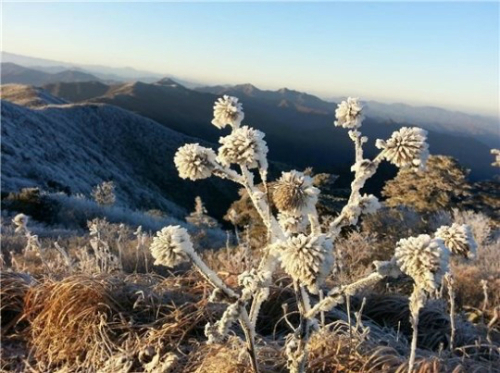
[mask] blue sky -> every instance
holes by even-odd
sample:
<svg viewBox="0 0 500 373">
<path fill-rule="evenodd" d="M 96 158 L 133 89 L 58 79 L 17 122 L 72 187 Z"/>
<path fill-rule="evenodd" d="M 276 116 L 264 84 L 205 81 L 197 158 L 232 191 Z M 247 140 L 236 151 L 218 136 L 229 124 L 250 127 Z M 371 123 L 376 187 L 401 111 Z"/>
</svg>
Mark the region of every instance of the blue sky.
<svg viewBox="0 0 500 373">
<path fill-rule="evenodd" d="M 168 74 L 207 83 L 252 83 L 262 88 L 271 89 L 286 87 L 311 92 L 325 97 L 353 95 L 382 101 L 432 105 L 498 116 L 499 88 L 499 3 L 446 2 L 406 3 L 384 2 L 282 3 L 3 3 L 2 26 L 3 51 L 70 62 L 132 67 Z"/>
</svg>

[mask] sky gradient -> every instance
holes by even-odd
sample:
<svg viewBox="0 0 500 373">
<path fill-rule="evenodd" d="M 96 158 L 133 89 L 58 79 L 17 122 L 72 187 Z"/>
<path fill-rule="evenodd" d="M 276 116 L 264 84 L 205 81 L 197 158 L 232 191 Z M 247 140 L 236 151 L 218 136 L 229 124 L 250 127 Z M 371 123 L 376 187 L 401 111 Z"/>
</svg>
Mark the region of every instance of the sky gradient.
<svg viewBox="0 0 500 373">
<path fill-rule="evenodd" d="M 286 87 L 315 93 L 323 97 L 352 96 L 383 101 L 438 106 L 464 111 L 499 116 L 499 6 L 498 2 L 478 3 L 378 3 L 372 2 L 340 3 L 40 3 L 4 3 L 2 18 L 2 50 L 14 53 L 69 62 L 106 65 L 118 67 L 127 66 L 173 75 L 209 84 L 233 84 L 249 82 L 266 90 Z"/>
</svg>

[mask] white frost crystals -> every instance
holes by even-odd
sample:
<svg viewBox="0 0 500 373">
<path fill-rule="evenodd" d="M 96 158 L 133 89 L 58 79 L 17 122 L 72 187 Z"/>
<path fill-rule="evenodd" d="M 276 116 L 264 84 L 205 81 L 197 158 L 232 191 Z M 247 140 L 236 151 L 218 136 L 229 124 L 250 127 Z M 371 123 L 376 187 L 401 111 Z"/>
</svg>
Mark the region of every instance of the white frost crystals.
<svg viewBox="0 0 500 373">
<path fill-rule="evenodd" d="M 285 270 L 294 280 L 305 284 L 310 292 L 314 294 L 318 293 L 320 287 L 330 272 L 334 261 L 332 241 L 323 234 L 319 235 L 307 236 L 303 234 L 299 234 L 298 236 L 290 238 L 283 245 L 281 257 L 282 265 Z"/>
<path fill-rule="evenodd" d="M 476 259 L 477 245 L 474 239 L 470 226 L 465 224 L 461 225 L 454 222 L 451 226 L 442 226 L 436 231 L 435 236 L 443 240 L 446 247 L 450 250 L 452 254 L 459 255 L 469 259 Z"/>
<path fill-rule="evenodd" d="M 188 233 L 186 229 L 179 226 L 168 226 L 159 231 L 154 238 L 150 248 L 152 255 L 155 259 L 155 265 L 163 265 L 170 268 L 187 261 L 189 261 L 189 254 L 194 252 L 193 246 Z"/>
<path fill-rule="evenodd" d="M 194 144 L 187 144 L 178 149 L 174 158 L 174 162 L 178 170 L 180 178 L 193 180 L 193 181 L 210 177 L 215 166 L 216 160 L 216 156 L 213 150 L 208 148 L 203 147 L 196 143 Z"/>
<path fill-rule="evenodd" d="M 211 123 L 218 128 L 221 129 L 228 125 L 232 126 L 233 128 L 237 128 L 240 124 L 244 118 L 244 114 L 242 104 L 238 102 L 238 98 L 225 95 L 223 97 L 218 99 L 215 103 L 214 108 L 214 118 Z"/>
<path fill-rule="evenodd" d="M 219 141 L 222 145 L 219 149 L 217 159 L 222 165 L 227 166 L 231 164 L 236 164 L 250 168 L 255 168 L 259 167 L 265 170 L 267 169 L 267 156 L 268 150 L 266 142 L 263 140 L 265 135 L 260 131 L 246 126 L 236 129 L 229 135 L 221 138 Z"/>
<path fill-rule="evenodd" d="M 342 101 L 338 106 L 335 112 L 335 115 L 337 120 L 334 122 L 335 126 L 338 126 L 349 129 L 355 129 L 360 127 L 363 120 L 362 111 L 363 107 L 360 102 L 358 98 L 353 98 L 349 97 L 346 101 Z"/>
<path fill-rule="evenodd" d="M 448 270 L 449 256 L 449 252 L 442 239 L 433 239 L 428 235 L 423 234 L 416 237 L 412 237 L 398 241 L 395 253 L 396 262 L 404 273 L 412 277 L 415 282 L 416 286 L 430 293 L 438 289 L 444 275 Z"/>
<path fill-rule="evenodd" d="M 384 149 L 382 153 L 385 159 L 400 168 L 406 168 L 410 167 L 422 170 L 425 166 L 427 160 L 429 156 L 428 145 L 426 142 L 427 136 L 427 131 L 417 127 L 402 127 L 399 131 L 395 131 L 390 138 L 386 141 L 380 139 L 375 142 L 378 149 Z"/>
</svg>

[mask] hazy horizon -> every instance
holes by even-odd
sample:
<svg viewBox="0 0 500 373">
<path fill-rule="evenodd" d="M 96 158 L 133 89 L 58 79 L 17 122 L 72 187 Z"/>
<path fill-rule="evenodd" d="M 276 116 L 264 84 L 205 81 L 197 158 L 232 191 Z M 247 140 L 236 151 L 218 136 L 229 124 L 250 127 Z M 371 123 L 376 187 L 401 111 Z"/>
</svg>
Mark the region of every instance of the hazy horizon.
<svg viewBox="0 0 500 373">
<path fill-rule="evenodd" d="M 498 3 L 216 3 L 151 3 L 145 4 L 123 3 L 3 3 L 2 51 L 34 57 L 78 64 L 91 64 L 115 67 L 130 67 L 164 75 L 171 75 L 203 84 L 237 84 L 250 83 L 262 89 L 290 88 L 328 98 L 343 96 L 358 96 L 367 101 L 374 100 L 386 103 L 404 103 L 416 106 L 433 106 L 470 113 L 499 117 Z"/>
</svg>

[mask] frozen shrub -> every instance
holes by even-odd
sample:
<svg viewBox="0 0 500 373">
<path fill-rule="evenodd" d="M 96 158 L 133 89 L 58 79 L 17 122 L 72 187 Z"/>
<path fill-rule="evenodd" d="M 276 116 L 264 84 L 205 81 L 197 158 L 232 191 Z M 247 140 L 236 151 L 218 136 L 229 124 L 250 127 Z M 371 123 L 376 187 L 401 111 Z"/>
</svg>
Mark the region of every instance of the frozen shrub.
<svg viewBox="0 0 500 373">
<path fill-rule="evenodd" d="M 115 184 L 111 181 L 106 181 L 97 186 L 92 190 L 92 195 L 95 201 L 100 205 L 109 206 L 114 204 L 116 200 L 115 191 Z"/>
</svg>

